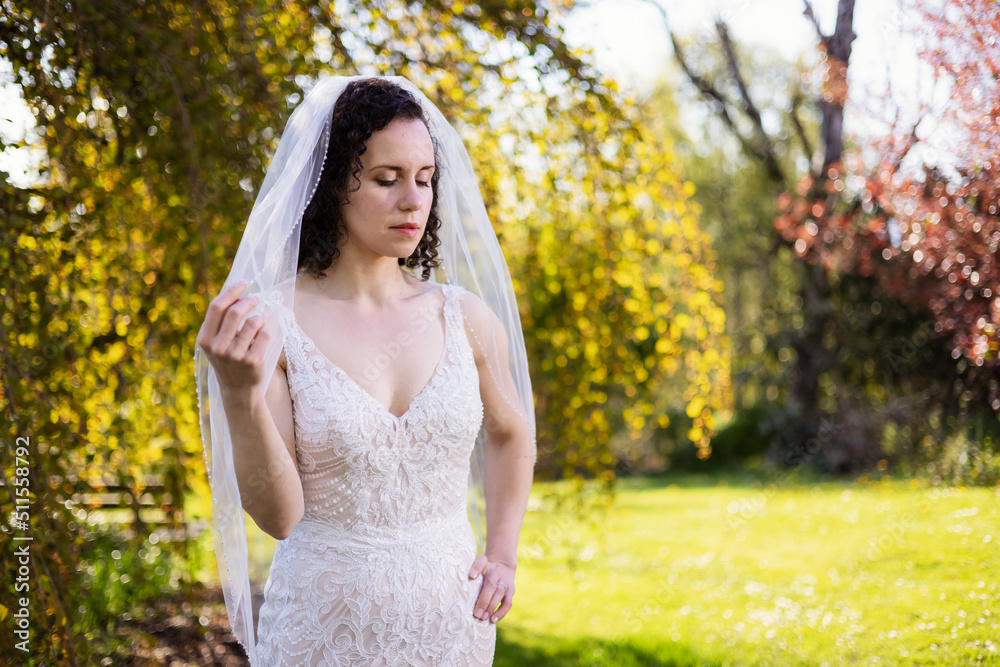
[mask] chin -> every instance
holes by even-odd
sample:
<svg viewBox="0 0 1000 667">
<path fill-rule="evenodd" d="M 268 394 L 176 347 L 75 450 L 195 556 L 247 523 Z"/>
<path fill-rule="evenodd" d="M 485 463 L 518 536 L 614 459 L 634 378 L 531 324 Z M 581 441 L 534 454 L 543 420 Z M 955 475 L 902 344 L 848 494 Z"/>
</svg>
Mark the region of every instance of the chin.
<svg viewBox="0 0 1000 667">
<path fill-rule="evenodd" d="M 399 259 L 406 259 L 413 255 L 416 250 L 416 246 L 412 247 L 414 248 L 408 250 L 404 249 L 400 250 L 398 249 L 387 252 L 386 255 Z"/>
<path fill-rule="evenodd" d="M 389 243 L 381 244 L 378 252 L 387 257 L 394 257 L 400 259 L 404 259 L 412 255 L 419 247 L 422 237 L 410 239 L 391 239 Z"/>
</svg>

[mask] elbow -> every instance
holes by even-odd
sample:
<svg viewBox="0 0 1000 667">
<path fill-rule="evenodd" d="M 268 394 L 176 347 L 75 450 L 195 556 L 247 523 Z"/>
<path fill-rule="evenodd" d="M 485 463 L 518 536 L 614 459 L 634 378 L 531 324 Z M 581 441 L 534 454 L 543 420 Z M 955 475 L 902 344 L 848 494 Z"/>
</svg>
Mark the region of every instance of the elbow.
<svg viewBox="0 0 1000 667">
<path fill-rule="evenodd" d="M 292 533 L 304 515 L 304 504 L 297 503 L 291 514 L 264 525 L 259 526 L 265 533 L 279 541 L 287 539 Z"/>
<path fill-rule="evenodd" d="M 277 529 L 264 530 L 268 535 L 279 541 L 285 540 L 291 535 L 294 530 L 294 526 L 290 525 Z"/>
<path fill-rule="evenodd" d="M 515 420 L 492 425 L 487 431 L 486 445 L 491 447 L 508 452 L 516 450 L 518 454 L 532 458 L 534 450 L 531 433 L 527 424 L 519 420 Z"/>
<path fill-rule="evenodd" d="M 269 535 L 279 541 L 287 539 L 292 533 L 298 524 L 302 517 L 301 513 L 294 521 L 287 521 L 270 526 L 266 528 L 261 527 L 263 531 Z"/>
</svg>

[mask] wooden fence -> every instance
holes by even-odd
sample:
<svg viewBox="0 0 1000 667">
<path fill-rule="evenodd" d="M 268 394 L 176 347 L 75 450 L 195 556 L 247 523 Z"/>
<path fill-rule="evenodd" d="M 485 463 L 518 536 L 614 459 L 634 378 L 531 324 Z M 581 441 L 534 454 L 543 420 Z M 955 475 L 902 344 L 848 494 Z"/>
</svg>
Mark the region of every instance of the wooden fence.
<svg viewBox="0 0 1000 667">
<path fill-rule="evenodd" d="M 127 480 L 108 475 L 101 484 L 91 484 L 89 489 L 73 495 L 74 507 L 85 509 L 89 522 L 110 522 L 120 526 L 127 537 L 156 532 L 161 540 L 175 541 L 197 536 L 206 526 L 202 524 L 190 525 L 185 521 L 179 480 L 162 475 L 151 474 Z"/>
</svg>

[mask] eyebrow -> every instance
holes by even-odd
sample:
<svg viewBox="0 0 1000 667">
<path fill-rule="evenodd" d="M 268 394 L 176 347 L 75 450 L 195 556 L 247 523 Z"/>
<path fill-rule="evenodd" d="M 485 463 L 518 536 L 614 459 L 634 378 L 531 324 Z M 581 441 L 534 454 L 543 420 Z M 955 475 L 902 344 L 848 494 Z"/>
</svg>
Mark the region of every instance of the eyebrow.
<svg viewBox="0 0 1000 667">
<path fill-rule="evenodd" d="M 404 171 L 403 167 L 391 165 L 380 165 L 369 168 L 369 171 L 380 169 L 388 169 L 398 171 Z M 417 171 L 421 171 L 429 169 L 434 169 L 436 165 L 430 165 L 422 167 Z"/>
</svg>

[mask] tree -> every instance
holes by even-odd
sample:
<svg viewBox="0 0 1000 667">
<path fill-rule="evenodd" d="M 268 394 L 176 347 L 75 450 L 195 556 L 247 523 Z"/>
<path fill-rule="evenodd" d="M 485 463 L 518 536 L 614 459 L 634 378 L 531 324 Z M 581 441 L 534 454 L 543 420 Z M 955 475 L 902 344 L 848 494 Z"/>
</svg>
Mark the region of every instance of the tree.
<svg viewBox="0 0 1000 667">
<path fill-rule="evenodd" d="M 810 3 L 804 2 L 805 14 L 817 30 L 821 58 L 814 72 L 786 76 L 787 84 L 763 83 L 758 53 L 748 54 L 732 41 L 722 20 L 717 24 L 714 51 L 671 37 L 681 70 L 759 173 L 778 189 L 773 227 L 801 270 L 801 315 L 792 319 L 795 373 L 792 378 L 792 418 L 772 424 L 780 459 L 798 461 L 809 458 L 835 471 L 869 467 L 886 458 L 907 463 L 911 469 L 932 462 L 948 432 L 960 429 L 970 413 L 994 400 L 997 381 L 990 368 L 992 336 L 989 272 L 991 231 L 981 235 L 968 224 L 961 231 L 939 223 L 949 215 L 927 207 L 973 207 L 957 214 L 958 220 L 976 221 L 976 205 L 990 216 L 988 198 L 994 188 L 977 180 L 984 164 L 994 163 L 980 155 L 976 169 L 960 159 L 946 180 L 943 169 L 906 168 L 917 133 L 903 121 L 917 112 L 903 109 L 886 122 L 887 133 L 862 151 L 864 140 L 843 122 L 850 51 L 852 3 L 839 2 L 837 26 L 832 36 L 821 33 Z M 979 65 L 975 57 L 990 52 L 992 6 L 924 2 L 922 16 L 942 15 L 950 26 L 927 44 L 940 72 L 968 72 L 964 120 L 989 118 L 994 103 L 985 91 L 995 87 L 994 57 Z M 987 357 L 951 361 L 962 356 L 953 327 L 965 317 L 966 343 Z M 728 257 L 734 234 L 732 227 L 716 245 L 721 257 Z M 979 252 L 986 257 L 949 275 L 949 269 Z M 935 251 L 913 248 L 922 227 Z M 992 151 L 989 120 L 981 125 L 986 155 Z M 812 168 L 801 171 L 790 153 L 801 154 Z M 789 92 L 777 100 L 762 97 L 776 90 Z M 881 110 L 889 96 L 869 102 Z M 921 271 L 912 264 L 914 255 L 925 263 Z M 973 418 L 980 439 L 984 421 Z M 930 233 L 926 217 L 939 219 Z M 737 363 L 737 382 L 746 376 Z M 855 96 L 855 103 L 863 106 L 869 101 Z M 815 396 L 813 409 L 803 396 Z M 911 259 L 894 260 L 898 252 Z M 795 408 L 807 408 L 796 418 Z"/>
<path fill-rule="evenodd" d="M 802 238 L 802 246 L 812 261 L 844 271 L 874 276 L 890 294 L 928 313 L 937 331 L 947 339 L 964 387 L 957 397 L 962 405 L 981 405 L 1000 413 L 1000 364 L 999 357 L 1000 297 L 996 293 L 998 283 L 997 250 L 1000 243 L 1000 212 L 996 201 L 1000 188 L 1000 142 L 997 131 L 1000 106 L 1000 9 L 995 3 L 916 0 L 907 6 L 918 18 L 909 30 L 922 42 L 921 58 L 931 69 L 948 102 L 941 119 L 928 119 L 924 109 L 898 109 L 886 135 L 871 138 L 869 152 L 859 155 L 849 170 L 834 164 L 834 185 L 859 181 L 852 205 L 829 215 L 815 217 L 819 234 L 801 233 L 807 224 L 800 207 L 790 203 L 780 224 Z M 920 139 L 919 125 L 935 121 L 950 145 L 934 147 L 934 153 L 915 151 L 929 139 Z M 932 154 L 940 155 L 938 163 L 927 161 Z"/>
<path fill-rule="evenodd" d="M 662 81 L 644 101 L 645 125 L 674 145 L 680 171 L 695 187 L 693 198 L 701 207 L 700 224 L 710 236 L 724 290 L 727 335 L 730 341 L 733 406 L 737 412 L 762 402 L 786 401 L 784 374 L 791 361 L 787 331 L 802 314 L 797 302 L 799 261 L 772 228 L 777 211 L 777 187 L 769 171 L 760 167 L 760 161 L 747 155 L 739 140 L 728 140 L 725 123 L 714 113 L 712 105 L 673 81 Z M 766 118 L 774 141 L 775 166 L 781 173 L 792 171 L 800 154 L 798 130 L 812 135 L 819 119 L 807 109 L 799 109 L 795 119 L 781 112 L 792 100 L 802 96 L 801 79 L 805 72 L 800 63 L 790 62 L 762 47 L 740 53 L 740 63 L 755 75 L 752 83 L 762 118 Z M 726 59 L 718 42 L 684 44 L 685 57 L 697 63 L 700 71 L 716 80 L 727 70 Z"/>
<path fill-rule="evenodd" d="M 698 226 L 699 207 L 691 201 L 692 189 L 676 174 L 672 149 L 641 124 L 639 114 L 626 109 L 628 126 L 599 111 L 578 122 L 569 108 L 552 105 L 544 134 L 524 128 L 504 161 L 530 175 L 509 179 L 504 204 L 495 209 L 504 237 L 519 266 L 518 279 L 530 308 L 524 324 L 531 330 L 530 346 L 536 381 L 540 379 L 539 412 L 548 435 L 539 442 L 566 444 L 565 457 L 554 458 L 563 477 L 611 479 L 616 461 L 628 465 L 657 426 L 667 425 L 672 406 L 688 411 L 693 421 L 687 435 L 702 457 L 710 455 L 709 439 L 715 428 L 715 414 L 730 402 L 724 314 L 719 297 L 723 284 L 715 278 L 715 259 L 708 236 Z M 531 169 L 532 157 L 545 150 L 544 169 Z"/>
<path fill-rule="evenodd" d="M 665 8 L 654 0 L 649 0 L 660 12 L 673 49 L 674 58 L 683 73 L 738 143 L 743 153 L 757 163 L 767 176 L 775 195 L 792 190 L 795 182 L 795 161 L 786 157 L 792 144 L 784 140 L 779 130 L 768 128 L 735 43 L 724 20 L 718 18 L 715 25 L 719 54 L 713 69 L 701 67 L 672 29 Z M 809 138 L 801 117 L 802 108 L 810 98 L 807 89 L 793 84 L 785 99 L 786 106 L 779 114 L 793 130 L 800 151 L 815 171 L 813 180 L 823 194 L 829 164 L 839 163 L 843 149 L 843 113 L 846 96 L 846 76 L 853 38 L 854 0 L 840 0 L 835 31 L 830 35 L 822 34 L 811 5 L 805 0 L 805 13 L 816 28 L 822 56 L 823 86 L 819 99 L 815 100 L 820 126 L 819 141 Z M 788 401 L 798 417 L 787 425 L 787 447 L 801 449 L 816 436 L 822 419 L 820 388 L 821 376 L 829 370 L 834 361 L 834 353 L 828 341 L 831 319 L 829 279 L 823 267 L 800 260 L 801 325 L 796 328 L 790 343 L 795 353 Z M 783 234 L 779 238 L 794 249 L 794 240 Z"/>
</svg>

